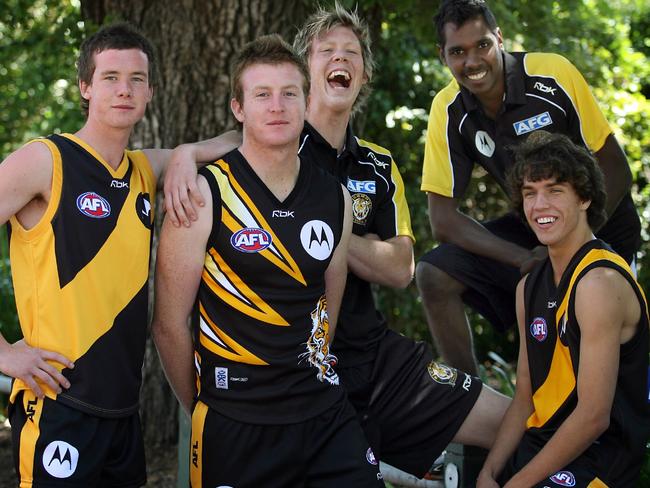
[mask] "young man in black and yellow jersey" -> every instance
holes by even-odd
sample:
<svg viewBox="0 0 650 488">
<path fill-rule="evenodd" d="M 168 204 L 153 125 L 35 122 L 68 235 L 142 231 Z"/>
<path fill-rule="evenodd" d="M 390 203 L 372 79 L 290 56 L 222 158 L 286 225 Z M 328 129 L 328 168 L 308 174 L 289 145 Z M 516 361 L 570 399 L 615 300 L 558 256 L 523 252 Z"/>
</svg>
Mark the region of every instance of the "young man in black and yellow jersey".
<svg viewBox="0 0 650 488">
<path fill-rule="evenodd" d="M 543 127 L 547 131 L 565 134 L 594 153 L 606 177 L 608 198 L 607 209 L 608 221 L 596 232 L 631 264 L 640 244 L 640 222 L 630 195 L 631 173 L 624 154 L 581 74 L 569 61 L 558 55 L 546 53 L 510 53 L 504 50 L 502 36 L 493 14 L 483 0 L 446 0 L 441 6 L 436 20 L 441 56 L 454 78 L 433 100 L 429 118 L 421 189 L 427 192 L 431 227 L 440 245 L 423 256 L 417 265 L 416 276 L 431 331 L 439 352 L 449 364 L 470 372 L 476 371 L 471 331 L 464 312 L 463 302 L 471 306 L 501 331 L 514 325 L 514 290 L 522 272 L 527 272 L 533 264 L 546 256 L 546 250 L 515 216 L 508 214 L 485 223 L 475 221 L 458 209 L 471 179 L 474 165 L 482 166 L 505 190 L 505 174 L 512 165 L 511 147 L 519 143 L 526 134 Z"/>
<path fill-rule="evenodd" d="M 147 325 L 148 281 L 155 192 L 171 151 L 157 150 L 130 151 L 125 148 L 133 127 L 142 118 L 153 93 L 154 53 L 149 41 L 127 24 L 117 24 L 100 30 L 83 43 L 78 63 L 79 86 L 87 119 L 80 131 L 34 140 L 9 156 L 0 166 L 0 223 L 10 222 L 10 259 L 18 313 L 24 339 L 10 345 L 0 336 L 0 371 L 15 378 L 10 399 L 10 413 L 16 468 L 23 486 L 142 486 L 146 479 L 138 402 Z"/>
<path fill-rule="evenodd" d="M 567 136 L 538 131 L 516 150 L 516 162 L 509 179 L 514 207 L 522 213 L 541 244 L 548 246 L 548 258 L 539 264 L 518 284 L 516 297 L 520 342 L 515 396 L 476 484 L 480 488 L 507 487 L 633 487 L 645 458 L 646 444 L 650 431 L 650 406 L 648 392 L 649 321 L 646 300 L 626 261 L 601 240 L 594 237 L 594 232 L 606 219 L 606 193 L 602 174 L 595 159 L 582 147 L 571 142 Z"/>
<path fill-rule="evenodd" d="M 291 47 L 276 35 L 262 37 L 243 47 L 231 67 L 232 112 L 243 127 L 243 145 L 200 170 L 198 184 L 206 201 L 191 228 L 173 225 L 168 217 L 163 224 L 156 269 L 156 303 L 152 331 L 168 378 L 184 409 L 192 412 L 190 480 L 192 488 L 220 486 L 254 487 L 265 486 L 383 486 L 378 464 L 340 384 L 330 346 L 345 285 L 347 249 L 353 220 L 349 195 L 339 182 L 298 154 L 300 133 L 303 127 L 309 89 L 309 71 Z M 186 321 L 196 301 L 198 313 L 190 334 Z"/>
</svg>

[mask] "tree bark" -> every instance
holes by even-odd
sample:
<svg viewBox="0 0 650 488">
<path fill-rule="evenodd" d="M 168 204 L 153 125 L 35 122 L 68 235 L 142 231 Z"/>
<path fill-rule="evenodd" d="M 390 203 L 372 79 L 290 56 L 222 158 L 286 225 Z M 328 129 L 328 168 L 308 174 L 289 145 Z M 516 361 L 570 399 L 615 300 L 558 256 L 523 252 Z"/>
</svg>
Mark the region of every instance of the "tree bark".
<svg viewBox="0 0 650 488">
<path fill-rule="evenodd" d="M 295 34 L 295 26 L 300 25 L 310 9 L 306 2 L 289 0 L 81 0 L 82 18 L 100 25 L 119 20 L 126 20 L 138 27 L 155 45 L 157 57 L 156 81 L 153 99 L 142 122 L 137 126 L 131 139 L 131 148 L 156 147 L 170 148 L 182 143 L 212 137 L 234 125 L 230 112 L 229 66 L 233 56 L 242 45 L 261 35 L 277 32 L 290 42 Z M 141 398 L 141 412 L 146 445 L 173 444 L 177 439 L 177 418 L 178 406 L 161 369 L 153 343 L 149 340 L 145 357 Z M 163 208 L 158 201 L 158 219 Z"/>
</svg>

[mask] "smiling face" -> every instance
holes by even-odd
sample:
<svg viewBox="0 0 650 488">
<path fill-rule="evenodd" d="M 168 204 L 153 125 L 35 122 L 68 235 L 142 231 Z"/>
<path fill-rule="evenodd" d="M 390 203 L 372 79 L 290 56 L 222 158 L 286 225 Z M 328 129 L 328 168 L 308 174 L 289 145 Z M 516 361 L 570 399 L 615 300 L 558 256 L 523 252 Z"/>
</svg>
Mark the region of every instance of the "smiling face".
<svg viewBox="0 0 650 488">
<path fill-rule="evenodd" d="M 146 54 L 138 49 L 119 50 L 115 49 L 107 49 L 94 55 L 95 68 L 90 84 L 80 80 L 79 85 L 82 97 L 89 101 L 88 121 L 116 129 L 131 129 L 144 115 L 147 104 L 152 98 L 153 90 L 149 84 L 148 73 L 148 60 Z"/>
<path fill-rule="evenodd" d="M 358 38 L 350 28 L 342 26 L 338 26 L 313 39 L 309 56 L 309 66 L 311 78 L 311 105 L 313 110 L 326 109 L 336 111 L 351 111 L 362 87 L 368 81 L 364 69 L 364 63 L 361 45 Z"/>
<path fill-rule="evenodd" d="M 231 101 L 231 108 L 236 118 L 243 126 L 243 146 L 251 144 L 262 147 L 275 147 L 298 143 L 299 136 L 304 124 L 306 98 L 303 91 L 304 77 L 295 65 L 288 63 L 272 64 L 258 63 L 247 67 L 241 75 L 242 103 L 233 97 Z"/>
<path fill-rule="evenodd" d="M 581 200 L 570 183 L 566 182 L 557 182 L 554 177 L 537 181 L 525 180 L 521 191 L 524 214 L 529 225 L 541 243 L 550 247 L 570 246 L 574 245 L 581 246 L 586 236 L 590 236 L 592 232 L 587 220 L 587 210 L 591 202 Z"/>
<path fill-rule="evenodd" d="M 479 16 L 467 21 L 460 26 L 450 22 L 446 23 L 444 27 L 444 34 L 445 44 L 440 50 L 440 54 L 443 61 L 449 68 L 456 81 L 475 95 L 483 103 L 498 101 L 502 100 L 504 92 L 504 72 L 502 52 L 503 42 L 500 30 L 497 27 L 495 32 L 491 31 L 483 18 Z"/>
</svg>

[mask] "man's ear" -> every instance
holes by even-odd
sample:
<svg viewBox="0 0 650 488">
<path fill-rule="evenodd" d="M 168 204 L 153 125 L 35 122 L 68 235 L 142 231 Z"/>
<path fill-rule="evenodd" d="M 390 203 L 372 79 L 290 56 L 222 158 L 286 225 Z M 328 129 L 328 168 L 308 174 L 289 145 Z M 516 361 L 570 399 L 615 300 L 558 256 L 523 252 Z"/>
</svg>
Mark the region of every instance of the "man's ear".
<svg viewBox="0 0 650 488">
<path fill-rule="evenodd" d="M 88 83 L 82 80 L 79 80 L 78 84 L 80 92 L 81 97 L 84 99 L 88 101 L 90 98 L 90 94 L 91 84 Z"/>
<path fill-rule="evenodd" d="M 582 210 L 586 211 L 590 206 L 591 204 L 591 200 L 587 200 L 585 201 L 581 201 L 580 204 L 579 208 Z"/>
<path fill-rule="evenodd" d="M 231 111 L 237 120 L 239 122 L 243 124 L 244 120 L 244 116 L 241 104 L 239 102 L 236 98 L 232 98 L 230 102 Z"/>
<path fill-rule="evenodd" d="M 503 50 L 504 49 L 503 42 L 503 36 L 501 31 L 499 27 L 497 27 L 495 33 L 495 34 L 497 38 L 499 48 Z"/>
<path fill-rule="evenodd" d="M 444 55 L 444 49 L 441 45 L 437 45 L 439 58 L 440 58 L 441 63 L 446 66 L 447 64 Z"/>
</svg>

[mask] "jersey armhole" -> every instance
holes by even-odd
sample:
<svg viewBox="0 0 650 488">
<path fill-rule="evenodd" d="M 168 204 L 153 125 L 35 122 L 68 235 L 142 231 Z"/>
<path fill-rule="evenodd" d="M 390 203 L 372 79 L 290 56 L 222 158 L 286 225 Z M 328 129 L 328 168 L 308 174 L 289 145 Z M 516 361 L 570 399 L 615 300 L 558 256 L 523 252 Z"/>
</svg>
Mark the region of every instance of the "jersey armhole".
<svg viewBox="0 0 650 488">
<path fill-rule="evenodd" d="M 59 150 L 55 143 L 48 139 L 44 138 L 30 140 L 26 145 L 36 143 L 42 143 L 46 145 L 50 151 L 52 162 L 52 179 L 50 191 L 50 197 L 45 211 L 37 223 L 31 229 L 26 229 L 18 220 L 15 215 L 10 218 L 9 222 L 12 228 L 12 235 L 25 241 L 29 241 L 38 237 L 47 229 L 58 209 L 61 197 L 63 173 L 61 155 Z"/>
</svg>

